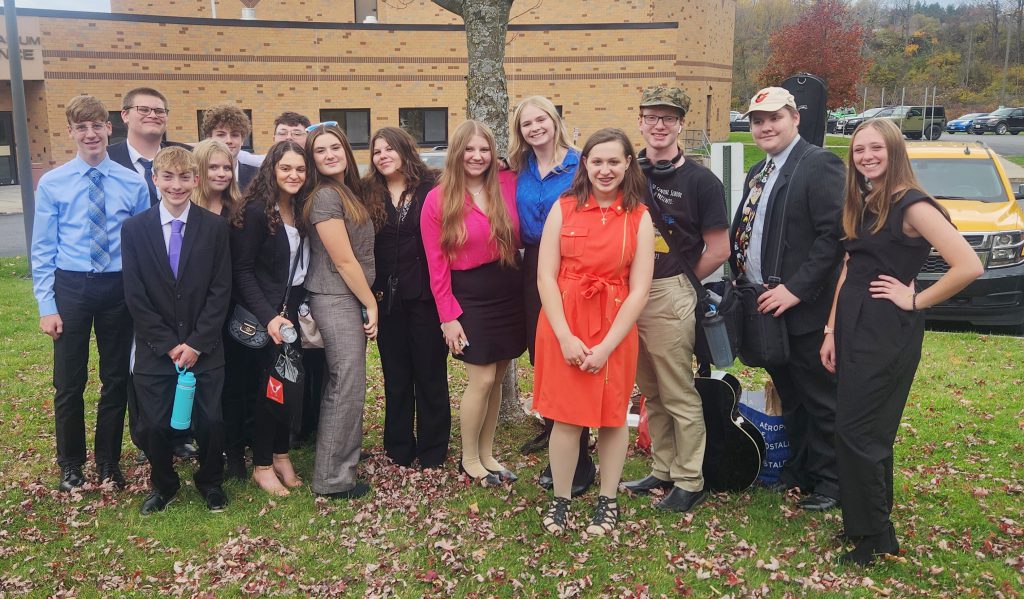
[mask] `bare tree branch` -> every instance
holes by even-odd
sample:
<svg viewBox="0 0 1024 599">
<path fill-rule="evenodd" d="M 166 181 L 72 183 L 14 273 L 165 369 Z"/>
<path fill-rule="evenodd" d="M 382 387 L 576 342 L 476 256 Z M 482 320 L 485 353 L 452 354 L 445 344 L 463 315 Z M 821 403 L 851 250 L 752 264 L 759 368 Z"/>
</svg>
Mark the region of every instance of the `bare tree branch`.
<svg viewBox="0 0 1024 599">
<path fill-rule="evenodd" d="M 430 0 L 435 4 L 442 8 L 463 18 L 463 0 Z"/>
</svg>

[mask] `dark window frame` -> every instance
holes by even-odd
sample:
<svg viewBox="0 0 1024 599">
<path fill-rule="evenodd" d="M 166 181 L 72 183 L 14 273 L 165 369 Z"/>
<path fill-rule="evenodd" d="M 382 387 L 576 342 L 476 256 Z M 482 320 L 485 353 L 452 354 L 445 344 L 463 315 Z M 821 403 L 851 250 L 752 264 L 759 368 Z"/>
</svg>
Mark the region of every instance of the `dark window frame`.
<svg viewBox="0 0 1024 599">
<path fill-rule="evenodd" d="M 337 121 L 341 129 L 345 132 L 352 149 L 368 149 L 369 145 L 371 122 L 371 108 L 322 108 L 319 110 L 320 122 L 332 121 Z M 365 142 L 354 140 L 348 126 L 348 117 L 349 113 L 365 113 L 366 121 Z M 329 114 L 331 113 L 342 113 L 343 118 Z"/>
<path fill-rule="evenodd" d="M 438 146 L 447 146 L 449 134 L 448 129 L 448 107 L 407 107 L 405 108 L 399 108 L 399 123 L 401 127 L 411 134 L 417 142 L 418 147 L 427 147 L 432 148 Z M 444 123 L 443 128 L 444 134 L 444 138 L 439 140 L 430 140 L 426 139 L 426 113 L 441 113 L 444 118 Z M 419 131 L 410 130 L 406 125 L 406 114 L 415 111 L 421 111 L 424 115 L 421 121 L 423 130 Z"/>
</svg>

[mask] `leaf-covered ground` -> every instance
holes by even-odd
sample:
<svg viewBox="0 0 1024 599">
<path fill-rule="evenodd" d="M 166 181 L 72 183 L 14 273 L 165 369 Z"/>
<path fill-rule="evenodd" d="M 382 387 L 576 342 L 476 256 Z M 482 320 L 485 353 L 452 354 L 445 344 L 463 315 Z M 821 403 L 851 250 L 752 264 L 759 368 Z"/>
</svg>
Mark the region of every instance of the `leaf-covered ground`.
<svg viewBox="0 0 1024 599">
<path fill-rule="evenodd" d="M 389 465 L 380 448 L 383 403 L 380 373 L 374 365 L 368 387 L 365 447 L 375 455 L 360 466 L 374 491 L 365 499 L 337 504 L 314 498 L 306 488 L 286 498 L 272 500 L 246 481 L 226 484 L 231 501 L 227 512 L 211 515 L 192 486 L 186 486 L 166 513 L 142 519 L 137 510 L 147 491 L 147 468 L 131 466 L 131 447 L 122 463 L 132 486 L 124 492 L 90 485 L 70 496 L 55 492 L 50 343 L 39 331 L 24 259 L 1 259 L 0 272 L 0 444 L 0 596 L 251 596 L 282 595 L 404 597 L 435 596 L 826 596 L 1017 597 L 1024 586 L 1024 412 L 1023 339 L 970 332 L 928 334 L 923 359 L 896 447 L 896 524 L 904 554 L 868 570 L 838 566 L 835 559 L 846 549 L 836 537 L 841 528 L 840 513 L 806 514 L 795 508 L 796 498 L 759 490 L 716 496 L 692 515 L 663 514 L 652 507 L 656 497 L 620 497 L 623 523 L 610 538 L 588 539 L 582 534 L 596 493 L 574 502 L 576 526 L 565 539 L 545 535 L 538 522 L 548 496 L 532 483 L 543 465 L 539 456 L 520 456 L 515 450 L 537 430 L 531 422 L 500 429 L 499 445 L 504 463 L 521 474 L 521 481 L 501 489 L 474 488 L 458 475 L 454 456 L 445 470 L 427 473 Z M 627 478 L 647 474 L 647 457 L 634 454 L 625 465 Z M 93 360 L 86 421 L 93 422 L 97 390 Z M 300 473 L 310 473 L 313 454 L 307 448 L 294 453 Z M 763 386 L 764 372 L 738 370 L 747 386 Z M 464 373 L 454 364 L 450 372 L 456 398 Z M 521 389 L 529 394 L 529 371 L 522 368 Z M 179 465 L 187 482 L 192 466 Z M 451 456 L 459 454 L 456 429 Z"/>
</svg>

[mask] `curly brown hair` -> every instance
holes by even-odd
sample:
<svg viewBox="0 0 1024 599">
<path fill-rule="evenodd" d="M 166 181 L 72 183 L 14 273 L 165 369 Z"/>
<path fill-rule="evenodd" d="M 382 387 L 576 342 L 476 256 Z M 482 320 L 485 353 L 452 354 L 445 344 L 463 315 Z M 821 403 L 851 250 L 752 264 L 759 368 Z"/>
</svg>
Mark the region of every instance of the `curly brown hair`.
<svg viewBox="0 0 1024 599">
<path fill-rule="evenodd" d="M 229 131 L 240 131 L 243 139 L 250 135 L 252 128 L 250 120 L 243 111 L 234 104 L 222 103 L 208 107 L 203 114 L 201 133 L 203 138 L 210 138 L 214 129 L 223 128 Z"/>
<path fill-rule="evenodd" d="M 268 152 L 255 177 L 248 187 L 242 200 L 237 207 L 232 217 L 232 225 L 237 228 L 244 228 L 246 206 L 251 202 L 264 202 L 268 231 L 271 235 L 276 234 L 277 228 L 282 222 L 277 206 L 280 189 L 277 184 L 276 168 L 279 162 L 289 152 L 294 152 L 305 159 L 304 148 L 289 139 L 274 144 Z M 293 197 L 292 204 L 295 226 L 304 237 L 307 229 L 305 221 L 302 217 L 305 203 L 307 186 L 303 186 L 302 190 Z"/>
</svg>

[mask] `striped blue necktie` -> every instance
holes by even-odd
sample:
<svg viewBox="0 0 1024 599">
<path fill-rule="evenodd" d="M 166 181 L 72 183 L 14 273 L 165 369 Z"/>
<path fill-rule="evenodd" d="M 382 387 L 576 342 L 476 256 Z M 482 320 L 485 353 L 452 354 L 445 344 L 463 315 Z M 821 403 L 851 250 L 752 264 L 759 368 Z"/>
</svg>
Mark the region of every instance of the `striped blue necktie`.
<svg viewBox="0 0 1024 599">
<path fill-rule="evenodd" d="M 101 182 L 103 174 L 95 168 L 90 168 L 86 174 L 90 182 L 88 193 L 89 200 L 88 213 L 91 264 L 93 272 L 103 272 L 109 266 L 111 261 L 105 208 L 105 196 Z"/>
</svg>

